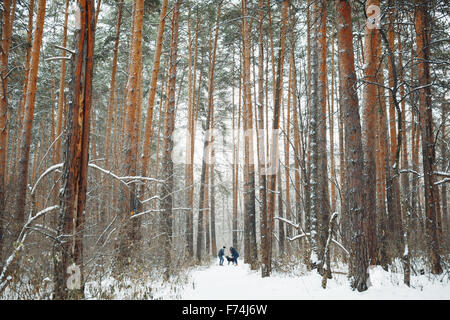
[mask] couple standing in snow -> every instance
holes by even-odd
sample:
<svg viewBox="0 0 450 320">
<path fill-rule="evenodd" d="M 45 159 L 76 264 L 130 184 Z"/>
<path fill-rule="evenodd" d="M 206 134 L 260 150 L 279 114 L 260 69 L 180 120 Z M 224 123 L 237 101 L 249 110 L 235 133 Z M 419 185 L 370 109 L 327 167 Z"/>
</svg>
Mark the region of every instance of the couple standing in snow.
<svg viewBox="0 0 450 320">
<path fill-rule="evenodd" d="M 229 262 L 230 261 L 232 261 L 233 264 L 237 266 L 237 260 L 239 256 L 239 255 L 236 249 L 230 246 L 231 260 L 229 256 L 226 256 Z M 222 266 L 223 266 L 223 262 L 224 260 L 223 256 L 225 255 L 225 251 L 226 247 L 224 245 L 224 247 L 220 249 L 218 254 L 219 260 L 219 265 Z"/>
</svg>

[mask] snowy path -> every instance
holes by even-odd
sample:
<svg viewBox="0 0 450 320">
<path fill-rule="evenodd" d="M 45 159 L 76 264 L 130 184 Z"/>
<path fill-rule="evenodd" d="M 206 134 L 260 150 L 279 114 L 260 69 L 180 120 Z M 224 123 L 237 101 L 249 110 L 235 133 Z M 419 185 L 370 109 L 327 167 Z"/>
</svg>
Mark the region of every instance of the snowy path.
<svg viewBox="0 0 450 320">
<path fill-rule="evenodd" d="M 372 284 L 368 291 L 361 293 L 352 291 L 349 287 L 346 275 L 340 274 L 335 274 L 333 279 L 328 281 L 328 288 L 325 290 L 321 288 L 321 277 L 315 272 L 300 271 L 296 276 L 280 274 L 274 274 L 268 278 L 261 278 L 260 271 L 251 271 L 249 265 L 241 263 L 236 267 L 224 262 L 224 266 L 214 265 L 197 269 L 191 275 L 189 282 L 182 290 L 178 291 L 178 298 L 195 300 L 199 299 L 212 300 L 260 300 L 267 299 L 274 300 L 281 299 L 285 300 L 300 299 L 450 299 L 450 283 L 448 276 L 437 279 L 430 279 L 426 276 L 412 277 L 412 284 L 415 288 L 409 288 L 402 284 L 402 273 L 391 274 L 384 271 L 380 268 L 373 269 L 370 273 Z"/>
</svg>

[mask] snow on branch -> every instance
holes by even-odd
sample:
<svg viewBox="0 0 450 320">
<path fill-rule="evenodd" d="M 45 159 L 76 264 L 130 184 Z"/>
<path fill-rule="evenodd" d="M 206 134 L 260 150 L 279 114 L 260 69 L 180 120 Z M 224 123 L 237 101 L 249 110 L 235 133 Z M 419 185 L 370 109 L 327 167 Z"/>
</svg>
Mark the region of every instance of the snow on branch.
<svg viewBox="0 0 450 320">
<path fill-rule="evenodd" d="M 147 199 L 142 201 L 142 203 L 146 203 L 147 202 L 155 199 L 160 200 L 162 200 L 160 196 L 156 195 L 158 196 L 153 196 Z"/>
<path fill-rule="evenodd" d="M 133 214 L 130 218 L 130 219 L 135 218 L 142 215 L 149 213 L 153 213 L 162 212 L 165 210 L 163 209 L 151 209 L 135 214 Z M 172 208 L 172 211 L 181 210 L 181 211 L 188 210 L 192 210 L 192 208 L 184 208 L 180 207 L 182 208 Z"/>
<path fill-rule="evenodd" d="M 63 167 L 63 163 L 58 163 L 60 164 L 56 164 L 50 167 L 38 178 L 33 187 L 31 190 L 31 195 L 33 195 L 35 191 L 37 186 L 42 179 L 51 172 Z"/>
<path fill-rule="evenodd" d="M 441 172 L 437 171 L 439 172 L 433 172 L 433 175 L 438 176 L 447 177 L 445 178 L 450 178 L 450 173 L 446 172 Z"/>
<path fill-rule="evenodd" d="M 309 235 L 310 237 L 310 233 L 304 233 L 297 235 L 291 238 L 287 237 L 287 240 L 292 241 L 299 239 L 303 238 L 301 237 L 306 237 L 306 238 L 309 242 L 308 237 Z"/>
<path fill-rule="evenodd" d="M 33 216 L 30 216 L 27 222 L 24 227 L 24 228 L 28 227 L 28 226 L 30 223 L 48 212 L 59 209 L 59 206 L 57 205 L 53 205 L 55 206 L 48 207 L 40 211 Z"/>
<path fill-rule="evenodd" d="M 331 239 L 332 243 L 333 242 L 341 248 L 342 248 L 347 255 L 350 255 L 349 251 L 341 244 L 337 241 L 335 239 Z"/>
<path fill-rule="evenodd" d="M 75 51 L 62 46 L 56 45 L 54 45 L 55 48 L 66 51 L 72 54 L 75 54 Z"/>
<path fill-rule="evenodd" d="M 40 211 L 33 216 L 32 217 L 31 213 L 27 221 L 24 225 L 18 237 L 16 242 L 14 244 L 14 249 L 10 256 L 7 259 L 3 267 L 2 271 L 0 275 L 0 294 L 2 293 L 8 283 L 12 278 L 11 276 L 7 275 L 8 268 L 13 264 L 13 262 L 16 258 L 18 253 L 22 247 L 28 234 L 25 230 L 28 229 L 31 223 L 38 218 L 51 211 L 59 209 L 58 205 L 48 207 Z"/>
<path fill-rule="evenodd" d="M 124 177 L 120 177 L 120 179 L 125 180 L 129 180 L 146 181 L 150 181 L 163 183 L 164 181 L 165 180 L 161 180 L 149 177 L 137 176 L 122 176 Z"/>
<path fill-rule="evenodd" d="M 398 172 L 403 173 L 412 173 L 418 176 L 421 176 L 418 172 L 411 169 L 403 169 Z"/>
<path fill-rule="evenodd" d="M 277 219 L 290 225 L 297 229 L 299 228 L 299 224 L 296 224 L 289 220 L 282 217 L 276 216 L 275 215 L 274 219 Z"/>
<path fill-rule="evenodd" d="M 398 172 L 403 173 L 411 173 L 417 175 L 419 178 L 423 177 L 423 174 L 418 173 L 418 172 L 411 169 L 403 169 Z M 448 178 L 450 178 L 450 174 L 449 172 L 435 171 L 433 173 L 434 176 L 438 176 Z"/>
<path fill-rule="evenodd" d="M 153 178 L 149 177 L 137 176 L 125 176 L 121 177 L 116 175 L 110 171 L 107 170 L 102 168 L 95 164 L 91 163 L 88 163 L 89 167 L 91 167 L 111 176 L 116 179 L 128 186 L 129 181 L 128 183 L 124 180 L 128 180 L 149 181 L 161 183 L 165 182 L 164 180 L 160 180 Z"/>
<path fill-rule="evenodd" d="M 445 178 L 441 180 L 434 183 L 434 185 L 438 185 L 443 184 L 449 182 L 450 182 L 450 178 Z"/>
<path fill-rule="evenodd" d="M 149 177 L 135 176 L 127 176 L 121 177 L 116 175 L 110 171 L 104 169 L 93 163 L 89 163 L 88 166 L 92 168 L 96 169 L 110 176 L 119 181 L 128 187 L 130 182 L 129 180 L 148 181 L 162 183 L 165 181 Z M 64 163 L 59 163 L 47 168 L 43 174 L 37 179 L 34 185 L 31 189 L 30 195 L 34 195 L 37 186 L 42 180 L 46 176 L 52 172 L 59 169 L 63 168 Z"/>
<path fill-rule="evenodd" d="M 71 58 L 66 56 L 57 56 L 53 57 L 47 58 L 43 61 L 51 61 L 66 60 L 71 60 Z"/>
</svg>

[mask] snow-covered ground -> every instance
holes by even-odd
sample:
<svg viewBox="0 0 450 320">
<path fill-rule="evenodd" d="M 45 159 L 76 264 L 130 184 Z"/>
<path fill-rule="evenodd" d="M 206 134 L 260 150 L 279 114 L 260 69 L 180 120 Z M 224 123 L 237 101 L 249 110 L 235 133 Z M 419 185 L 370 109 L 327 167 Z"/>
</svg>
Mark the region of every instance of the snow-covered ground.
<svg viewBox="0 0 450 320">
<path fill-rule="evenodd" d="M 304 265 L 292 263 L 292 268 L 285 272 L 273 272 L 270 277 L 261 278 L 260 270 L 252 271 L 249 266 L 241 261 L 238 266 L 229 265 L 219 266 L 217 261 L 212 261 L 209 266 L 194 267 L 189 268 L 173 277 L 167 282 L 163 281 L 162 273 L 153 271 L 143 272 L 132 279 L 126 278 L 119 281 L 106 275 L 100 279 L 94 276 L 86 281 L 85 294 L 87 299 L 130 299 L 143 300 L 152 299 L 175 300 L 317 300 L 359 300 L 363 299 L 378 300 L 450 300 L 450 276 L 448 268 L 444 268 L 444 273 L 440 275 L 431 275 L 428 271 L 423 275 L 411 274 L 411 288 L 404 285 L 401 264 L 398 260 L 390 268 L 389 272 L 384 271 L 381 267 L 370 267 L 370 279 L 371 285 L 367 291 L 361 293 L 350 289 L 346 273 L 348 266 L 340 264 L 333 264 L 333 279 L 329 279 L 325 290 L 321 286 L 321 278 L 316 271 L 308 271 Z M 51 288 L 44 286 L 37 292 L 25 284 L 29 281 L 23 281 L 25 287 L 19 288 L 15 293 L 8 289 L 0 299 L 51 299 Z M 422 264 L 416 262 L 416 268 L 423 268 Z"/>
<path fill-rule="evenodd" d="M 446 299 L 450 299 L 450 280 L 448 274 L 434 277 L 423 275 L 411 277 L 411 288 L 403 284 L 403 274 L 386 272 L 380 267 L 370 269 L 370 276 L 372 285 L 367 291 L 360 293 L 350 289 L 346 275 L 339 273 L 333 275 L 333 279 L 329 280 L 326 289 L 321 288 L 321 277 L 314 271 L 298 270 L 290 275 L 278 273 L 266 278 L 261 278 L 260 271 L 251 271 L 249 265 L 241 263 L 237 266 L 227 265 L 222 266 L 214 265 L 208 268 L 199 268 L 191 273 L 187 286 L 177 292 L 177 297 L 163 296 L 159 298 L 170 299 L 176 298 L 180 299 L 233 300 L 259 300 L 326 299 Z"/>
<path fill-rule="evenodd" d="M 223 266 L 219 266 L 217 261 L 212 261 L 209 266 L 191 267 L 179 273 L 168 281 L 164 281 L 161 272 L 149 271 L 141 273 L 132 279 L 128 277 L 119 281 L 109 276 L 105 275 L 100 279 L 94 275 L 91 279 L 87 279 L 85 290 L 86 299 L 145 300 L 157 299 L 168 300 L 317 300 L 380 300 L 450 300 L 450 276 L 448 268 L 444 268 L 443 275 L 431 275 L 428 271 L 423 275 L 411 274 L 411 288 L 403 284 L 403 272 L 400 261 L 396 261 L 387 272 L 378 266 L 369 268 L 371 285 L 367 291 L 361 293 L 351 290 L 346 274 L 348 266 L 340 264 L 333 264 L 333 279 L 328 280 L 326 290 L 321 287 L 322 280 L 316 271 L 308 271 L 304 265 L 292 263 L 291 270 L 283 272 L 273 272 L 270 277 L 261 278 L 260 270 L 252 271 L 249 266 L 241 261 L 238 266 L 228 265 L 226 261 Z M 32 288 L 28 282 L 24 280 L 21 287 L 12 292 L 8 287 L 1 299 L 51 299 L 51 286 L 44 285 L 37 291 Z M 422 264 L 416 262 L 416 268 L 423 268 Z"/>
</svg>

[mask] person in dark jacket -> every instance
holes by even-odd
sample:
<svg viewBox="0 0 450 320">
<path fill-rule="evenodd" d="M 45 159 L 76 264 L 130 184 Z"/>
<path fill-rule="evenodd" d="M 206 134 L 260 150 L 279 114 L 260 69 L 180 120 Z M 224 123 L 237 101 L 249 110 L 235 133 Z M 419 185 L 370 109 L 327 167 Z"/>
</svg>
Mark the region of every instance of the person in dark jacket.
<svg viewBox="0 0 450 320">
<path fill-rule="evenodd" d="M 235 265 L 236 267 L 238 264 L 237 260 L 239 256 L 239 255 L 236 249 L 232 247 L 230 247 L 230 251 L 234 260 L 233 262 Z"/>
<path fill-rule="evenodd" d="M 220 249 L 218 253 L 219 261 L 219 265 L 222 266 L 223 266 L 224 259 L 223 257 L 225 253 L 225 247 L 226 249 L 225 245 L 224 247 Z"/>
</svg>

